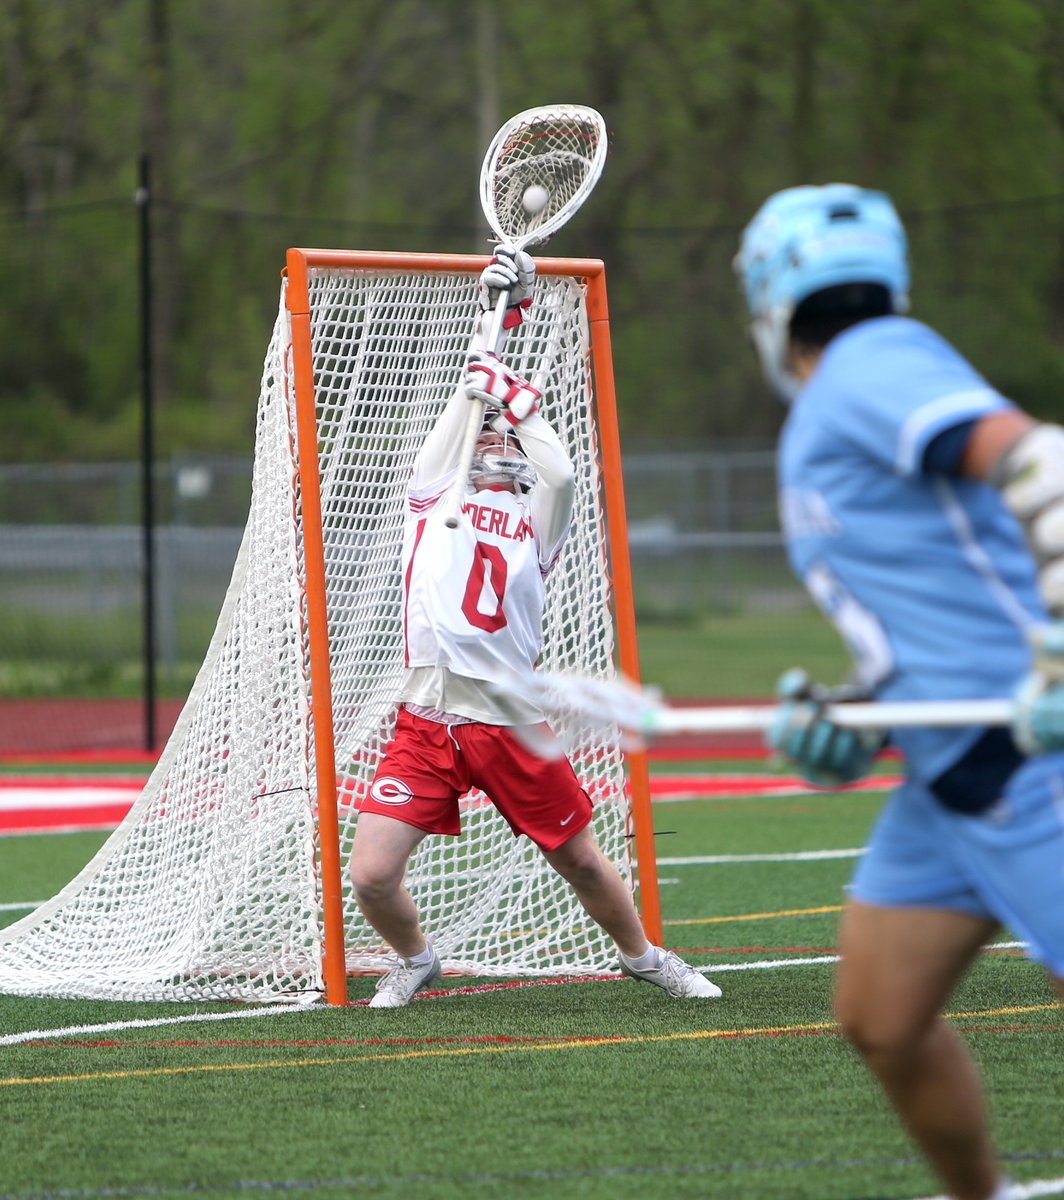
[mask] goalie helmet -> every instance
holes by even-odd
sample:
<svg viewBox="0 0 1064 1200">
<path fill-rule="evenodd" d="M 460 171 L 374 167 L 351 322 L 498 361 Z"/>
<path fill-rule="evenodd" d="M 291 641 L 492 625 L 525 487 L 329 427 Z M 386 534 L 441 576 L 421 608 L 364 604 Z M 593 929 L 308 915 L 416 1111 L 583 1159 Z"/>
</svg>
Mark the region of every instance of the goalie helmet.
<svg viewBox="0 0 1064 1200">
<path fill-rule="evenodd" d="M 884 194 L 845 183 L 788 188 L 770 197 L 746 227 L 734 264 L 752 320 L 751 331 L 765 377 L 787 402 L 794 397 L 799 383 L 787 370 L 789 326 L 797 306 L 808 297 L 823 290 L 847 284 L 877 284 L 886 288 L 893 313 L 902 313 L 908 310 L 909 274 L 905 231 L 890 198 Z"/>
<path fill-rule="evenodd" d="M 498 433 L 487 422 L 476 440 L 470 471 L 470 480 L 475 484 L 489 485 L 496 484 L 515 484 L 520 491 L 528 493 L 538 480 L 535 468 L 525 455 L 516 435 L 511 433 Z"/>
</svg>

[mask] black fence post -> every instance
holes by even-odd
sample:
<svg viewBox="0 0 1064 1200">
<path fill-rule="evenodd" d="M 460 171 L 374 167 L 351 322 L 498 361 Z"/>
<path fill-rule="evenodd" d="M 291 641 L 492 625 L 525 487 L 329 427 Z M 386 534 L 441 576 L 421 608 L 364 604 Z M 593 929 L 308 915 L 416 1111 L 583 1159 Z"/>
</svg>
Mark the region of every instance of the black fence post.
<svg viewBox="0 0 1064 1200">
<path fill-rule="evenodd" d="M 150 155 L 142 152 L 139 162 L 139 182 L 135 197 L 138 213 L 139 240 L 140 372 L 142 419 L 141 424 L 143 641 L 145 749 L 150 752 L 156 748 L 156 690 L 154 510 L 154 485 L 153 470 L 154 454 L 151 206 Z"/>
</svg>

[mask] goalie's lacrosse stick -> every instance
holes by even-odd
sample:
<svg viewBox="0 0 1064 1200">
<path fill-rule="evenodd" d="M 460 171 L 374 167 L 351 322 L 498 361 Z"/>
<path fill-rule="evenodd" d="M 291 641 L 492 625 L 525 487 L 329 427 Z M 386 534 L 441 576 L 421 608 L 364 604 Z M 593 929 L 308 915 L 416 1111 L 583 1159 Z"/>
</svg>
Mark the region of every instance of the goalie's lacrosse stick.
<svg viewBox="0 0 1064 1200">
<path fill-rule="evenodd" d="M 482 208 L 496 241 L 519 250 L 545 241 L 558 231 L 581 206 L 601 176 L 607 150 L 607 133 L 603 117 L 594 109 L 577 105 L 550 105 L 522 111 L 504 124 L 496 134 L 485 155 L 480 174 L 480 196 Z M 448 528 L 457 528 L 476 441 L 483 422 L 484 404 L 471 400 L 469 420 L 463 438 L 455 481 L 447 502 L 445 521 Z M 510 293 L 503 290 L 493 311 L 486 348 L 497 354 Z"/>
<path fill-rule="evenodd" d="M 537 671 L 522 679 L 518 690 L 523 699 L 533 699 L 551 723 L 605 735 L 617 730 L 631 740 L 650 740 L 672 734 L 716 734 L 734 732 L 762 732 L 770 728 L 780 710 L 776 705 L 679 707 L 668 705 L 656 690 L 639 687 L 623 679 L 603 679 L 562 672 Z M 1009 699 L 957 700 L 897 702 L 848 702 L 825 705 L 824 716 L 847 728 L 868 729 L 1008 725 L 1012 715 L 1012 703 Z M 541 734 L 532 734 L 538 747 Z"/>
</svg>

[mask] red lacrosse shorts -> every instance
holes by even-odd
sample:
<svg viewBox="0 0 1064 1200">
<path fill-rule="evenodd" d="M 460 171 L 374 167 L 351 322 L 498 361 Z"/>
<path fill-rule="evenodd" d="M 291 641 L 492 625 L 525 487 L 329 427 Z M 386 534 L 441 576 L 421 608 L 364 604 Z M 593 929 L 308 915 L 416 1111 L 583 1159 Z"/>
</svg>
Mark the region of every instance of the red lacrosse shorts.
<svg viewBox="0 0 1064 1200">
<path fill-rule="evenodd" d="M 580 785 L 570 763 L 564 757 L 547 759 L 530 752 L 507 727 L 475 723 L 447 725 L 421 718 L 400 707 L 394 737 L 385 750 L 369 792 L 359 810 L 391 817 L 430 833 L 457 837 L 461 832 L 458 800 L 473 788 L 481 790 L 509 824 L 515 836 L 526 835 L 543 851 L 554 851 L 591 822 L 592 801 Z"/>
</svg>

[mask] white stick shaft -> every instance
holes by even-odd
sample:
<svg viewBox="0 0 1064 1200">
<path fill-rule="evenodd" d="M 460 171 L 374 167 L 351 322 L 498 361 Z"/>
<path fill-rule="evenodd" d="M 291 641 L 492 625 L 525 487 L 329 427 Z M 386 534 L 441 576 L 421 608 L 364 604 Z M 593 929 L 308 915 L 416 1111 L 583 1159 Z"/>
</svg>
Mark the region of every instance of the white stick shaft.
<svg viewBox="0 0 1064 1200">
<path fill-rule="evenodd" d="M 859 702 L 829 705 L 824 715 L 840 726 L 866 729 L 916 727 L 999 726 L 1010 723 L 1013 703 L 1007 699 L 896 702 Z M 776 706 L 752 706 L 748 707 L 714 707 L 666 708 L 651 715 L 643 732 L 649 736 L 689 733 L 759 732 L 769 729 L 779 710 Z"/>
<path fill-rule="evenodd" d="M 475 399 L 470 401 L 470 410 L 468 422 L 463 432 L 463 438 L 459 453 L 457 473 L 448 498 L 445 513 L 445 524 L 448 529 L 457 528 L 461 511 L 464 503 L 469 474 L 479 431 L 482 425 L 485 406 L 483 402 Z"/>
<path fill-rule="evenodd" d="M 460 448 L 456 476 L 447 500 L 445 512 L 445 524 L 448 529 L 457 528 L 460 514 L 463 506 L 477 438 L 483 423 L 485 406 L 483 402 L 471 400 L 469 417 L 463 435 L 463 440 Z M 491 324 L 486 345 L 490 353 L 497 354 L 502 339 L 502 328 L 510 293 L 506 289 L 500 292 L 496 307 L 492 314 Z"/>
</svg>

